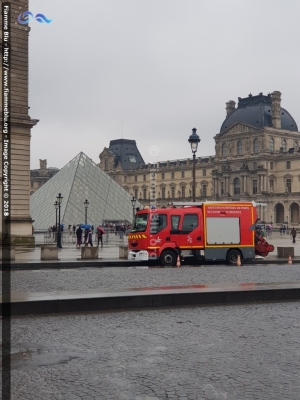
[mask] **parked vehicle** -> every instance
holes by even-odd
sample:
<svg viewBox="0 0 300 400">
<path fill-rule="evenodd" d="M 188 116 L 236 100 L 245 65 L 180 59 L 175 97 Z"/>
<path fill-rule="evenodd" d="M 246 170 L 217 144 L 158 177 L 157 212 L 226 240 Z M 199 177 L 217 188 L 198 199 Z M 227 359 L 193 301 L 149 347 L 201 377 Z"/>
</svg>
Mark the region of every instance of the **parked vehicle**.
<svg viewBox="0 0 300 400">
<path fill-rule="evenodd" d="M 256 254 L 266 256 L 269 252 L 274 251 L 274 246 L 268 244 L 265 239 L 256 240 L 255 225 L 257 221 L 256 204 L 252 202 L 191 202 L 187 203 L 173 203 L 170 208 L 140 210 L 136 214 L 132 228 L 128 236 L 128 260 L 159 260 L 163 266 L 175 266 L 178 254 L 182 259 L 189 257 L 195 257 L 201 260 L 223 261 L 229 264 L 236 264 L 238 257 L 242 260 L 253 260 Z"/>
</svg>

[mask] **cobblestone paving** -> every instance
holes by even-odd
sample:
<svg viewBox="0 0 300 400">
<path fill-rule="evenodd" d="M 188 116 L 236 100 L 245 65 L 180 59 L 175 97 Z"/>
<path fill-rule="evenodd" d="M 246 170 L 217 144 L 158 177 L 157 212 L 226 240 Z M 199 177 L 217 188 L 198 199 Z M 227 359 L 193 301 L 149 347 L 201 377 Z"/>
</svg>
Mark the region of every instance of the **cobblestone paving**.
<svg viewBox="0 0 300 400">
<path fill-rule="evenodd" d="M 125 267 L 103 268 L 93 268 L 65 270 L 12 271 L 11 276 L 12 283 L 11 287 L 12 293 L 27 292 L 38 292 L 83 290 L 87 290 L 101 288 L 122 288 L 168 286 L 184 285 L 195 284 L 232 283 L 253 282 L 259 283 L 270 282 L 277 282 L 300 281 L 300 265 L 293 264 L 291 265 L 260 265 L 236 267 L 217 266 L 170 268 L 145 268 Z"/>
<path fill-rule="evenodd" d="M 300 400 L 300 352 L 299 347 L 300 317 L 300 302 L 285 302 L 222 306 L 141 310 L 137 311 L 36 316 L 12 318 L 12 400 L 98 399 L 103 400 L 146 400 L 169 399 L 176 400 L 219 399 L 226 400 L 261 399 Z M 163 271 L 162 277 L 167 278 L 178 271 Z M 48 280 L 48 275 L 43 273 L 34 275 Z M 188 271 L 180 270 L 180 274 L 186 275 Z M 214 275 L 215 268 L 207 270 Z M 122 274 L 119 284 L 124 284 Z"/>
</svg>

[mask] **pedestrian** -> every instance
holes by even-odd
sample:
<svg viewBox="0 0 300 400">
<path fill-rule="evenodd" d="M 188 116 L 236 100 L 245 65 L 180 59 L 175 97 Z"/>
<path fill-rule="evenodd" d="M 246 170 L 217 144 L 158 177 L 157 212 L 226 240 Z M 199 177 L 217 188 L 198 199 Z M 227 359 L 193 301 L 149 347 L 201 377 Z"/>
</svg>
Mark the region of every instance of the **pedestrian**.
<svg viewBox="0 0 300 400">
<path fill-rule="evenodd" d="M 103 234 L 105 233 L 102 229 L 98 229 L 97 232 L 98 246 L 99 246 L 100 241 L 101 243 L 101 247 L 103 247 Z"/>
<path fill-rule="evenodd" d="M 82 227 L 81 229 L 80 225 L 76 231 L 76 235 L 77 239 L 76 248 L 78 245 L 78 248 L 80 248 L 82 241 Z"/>
<path fill-rule="evenodd" d="M 73 225 L 73 229 L 72 227 L 73 231 L 73 235 L 75 235 L 76 229 L 76 227 L 74 223 Z"/>
<path fill-rule="evenodd" d="M 93 246 L 92 239 L 92 231 L 91 229 L 87 229 L 87 237 L 85 242 L 85 246 L 88 246 L 89 243 L 92 247 Z"/>
<path fill-rule="evenodd" d="M 297 232 L 295 228 L 294 227 L 291 231 L 291 235 L 293 240 L 293 243 L 295 243 L 295 239 L 297 234 Z"/>
</svg>

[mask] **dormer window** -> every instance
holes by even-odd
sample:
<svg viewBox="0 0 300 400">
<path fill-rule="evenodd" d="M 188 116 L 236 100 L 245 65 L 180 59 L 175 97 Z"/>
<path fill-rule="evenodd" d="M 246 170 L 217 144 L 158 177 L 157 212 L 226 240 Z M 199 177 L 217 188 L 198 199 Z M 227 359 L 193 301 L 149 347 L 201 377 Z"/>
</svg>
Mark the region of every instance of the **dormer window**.
<svg viewBox="0 0 300 400">
<path fill-rule="evenodd" d="M 134 163 L 136 163 L 136 157 L 133 155 L 129 155 L 128 158 L 129 158 L 129 162 Z"/>
</svg>

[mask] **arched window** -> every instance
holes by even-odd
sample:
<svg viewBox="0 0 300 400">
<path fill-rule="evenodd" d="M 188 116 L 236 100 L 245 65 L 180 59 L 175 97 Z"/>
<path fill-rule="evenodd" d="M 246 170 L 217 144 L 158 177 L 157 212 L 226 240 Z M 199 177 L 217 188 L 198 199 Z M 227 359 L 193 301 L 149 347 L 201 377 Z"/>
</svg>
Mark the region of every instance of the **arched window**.
<svg viewBox="0 0 300 400">
<path fill-rule="evenodd" d="M 223 143 L 222 146 L 222 157 L 227 157 L 228 153 L 228 149 L 226 143 Z"/>
<path fill-rule="evenodd" d="M 271 138 L 269 140 L 269 150 L 270 152 L 274 152 L 274 140 L 275 139 Z"/>
<path fill-rule="evenodd" d="M 237 155 L 243 155 L 242 145 L 242 141 L 238 141 L 237 146 Z"/>
<path fill-rule="evenodd" d="M 284 152 L 288 151 L 287 150 L 287 144 L 285 139 L 282 139 L 282 147 Z"/>
<path fill-rule="evenodd" d="M 253 142 L 253 152 L 254 154 L 258 154 L 259 152 L 259 142 L 258 138 L 255 138 Z"/>
<path fill-rule="evenodd" d="M 236 195 L 240 194 L 240 180 L 239 178 L 235 178 L 233 182 L 234 190 L 234 195 Z"/>
</svg>

